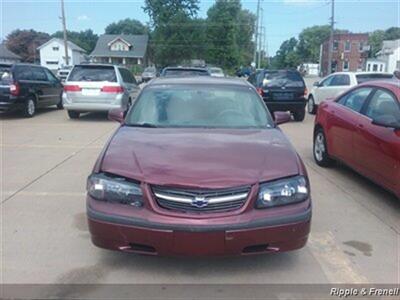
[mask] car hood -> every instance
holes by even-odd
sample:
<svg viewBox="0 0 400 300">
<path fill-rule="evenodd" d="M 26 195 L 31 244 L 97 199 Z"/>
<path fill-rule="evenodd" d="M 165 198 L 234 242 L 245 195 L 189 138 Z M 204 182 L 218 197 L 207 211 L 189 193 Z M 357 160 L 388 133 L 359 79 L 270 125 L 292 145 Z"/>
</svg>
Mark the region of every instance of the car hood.
<svg viewBox="0 0 400 300">
<path fill-rule="evenodd" d="M 152 184 L 198 188 L 221 188 L 252 184 L 298 174 L 299 170 L 299 160 L 295 151 L 288 140 L 279 129 L 247 130 L 203 129 L 179 129 L 141 128 L 124 126 L 119 129 L 111 140 L 105 153 L 100 167 L 101 171 L 123 176 Z"/>
</svg>

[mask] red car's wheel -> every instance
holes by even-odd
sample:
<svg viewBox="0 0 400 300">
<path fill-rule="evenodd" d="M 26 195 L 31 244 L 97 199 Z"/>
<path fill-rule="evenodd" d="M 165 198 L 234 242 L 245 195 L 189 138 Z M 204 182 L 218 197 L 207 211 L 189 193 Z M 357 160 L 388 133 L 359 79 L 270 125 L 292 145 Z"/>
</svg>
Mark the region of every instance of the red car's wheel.
<svg viewBox="0 0 400 300">
<path fill-rule="evenodd" d="M 314 138 L 313 152 L 315 161 L 319 166 L 326 167 L 331 166 L 333 162 L 328 153 L 328 151 L 325 134 L 322 128 L 318 128 L 316 131 Z"/>
</svg>

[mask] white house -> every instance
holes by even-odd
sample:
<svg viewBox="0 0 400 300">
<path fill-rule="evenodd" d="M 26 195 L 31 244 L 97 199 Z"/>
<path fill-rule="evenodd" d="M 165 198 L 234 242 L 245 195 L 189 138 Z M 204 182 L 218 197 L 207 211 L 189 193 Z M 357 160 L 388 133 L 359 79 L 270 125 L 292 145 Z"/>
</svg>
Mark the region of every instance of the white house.
<svg viewBox="0 0 400 300">
<path fill-rule="evenodd" d="M 400 70 L 400 39 L 396 40 L 389 40 L 383 41 L 383 45 L 381 50 L 377 53 L 377 59 L 378 59 L 385 62 L 386 63 L 386 67 L 385 71 L 388 72 L 392 73 L 396 70 Z"/>
<path fill-rule="evenodd" d="M 116 35 L 104 34 L 99 37 L 95 48 L 90 55 L 92 61 L 99 63 L 108 63 L 124 65 L 128 66 L 145 64 L 148 40 L 148 35 Z"/>
<path fill-rule="evenodd" d="M 370 72 L 386 72 L 386 62 L 382 60 L 370 58 L 366 61 L 365 71 Z"/>
<path fill-rule="evenodd" d="M 64 41 L 58 38 L 54 38 L 43 44 L 37 48 L 40 52 L 40 61 L 41 65 L 46 67 L 52 70 L 56 70 L 64 66 L 66 66 L 65 55 Z M 85 61 L 85 50 L 84 50 L 72 42 L 68 41 L 68 55 L 69 65 L 73 65 L 81 63 Z"/>
</svg>

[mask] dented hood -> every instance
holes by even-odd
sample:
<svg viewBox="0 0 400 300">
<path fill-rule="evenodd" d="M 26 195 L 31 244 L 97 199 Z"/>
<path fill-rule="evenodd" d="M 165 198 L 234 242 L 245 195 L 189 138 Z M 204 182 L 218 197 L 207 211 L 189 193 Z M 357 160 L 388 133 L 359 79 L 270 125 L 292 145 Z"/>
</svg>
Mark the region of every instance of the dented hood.
<svg viewBox="0 0 400 300">
<path fill-rule="evenodd" d="M 153 184 L 160 185 L 205 188 L 221 188 L 252 184 L 298 174 L 299 170 L 299 162 L 296 152 L 283 134 L 279 129 L 247 130 L 217 129 L 140 128 L 123 126 L 116 133 L 110 142 L 104 156 L 99 170 Z"/>
</svg>

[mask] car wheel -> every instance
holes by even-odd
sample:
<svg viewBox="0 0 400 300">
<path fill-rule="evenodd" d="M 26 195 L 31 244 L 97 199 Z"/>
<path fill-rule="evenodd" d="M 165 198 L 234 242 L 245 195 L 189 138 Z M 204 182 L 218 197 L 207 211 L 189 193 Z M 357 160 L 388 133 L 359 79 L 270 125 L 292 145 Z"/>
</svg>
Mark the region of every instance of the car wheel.
<svg viewBox="0 0 400 300">
<path fill-rule="evenodd" d="M 61 109 L 65 108 L 63 107 L 62 96 L 61 94 L 59 102 L 57 104 L 57 108 L 61 110 Z"/>
<path fill-rule="evenodd" d="M 67 110 L 69 111 L 67 112 L 70 119 L 78 119 L 80 115 L 80 113 L 76 111 Z"/>
<path fill-rule="evenodd" d="M 315 101 L 312 95 L 311 94 L 308 100 L 307 107 L 308 113 L 314 115 L 316 112 L 316 108 Z"/>
<path fill-rule="evenodd" d="M 318 128 L 316 132 L 314 138 L 313 151 L 313 155 L 316 162 L 319 166 L 326 167 L 330 166 L 333 164 L 333 160 L 329 157 L 326 139 L 324 132 L 322 128 Z"/>
<path fill-rule="evenodd" d="M 32 96 L 26 100 L 24 104 L 23 113 L 24 117 L 30 118 L 34 116 L 36 111 L 36 103 Z"/>
<path fill-rule="evenodd" d="M 305 108 L 303 108 L 303 109 L 295 111 L 293 113 L 294 120 L 300 122 L 304 120 L 305 116 Z"/>
</svg>

